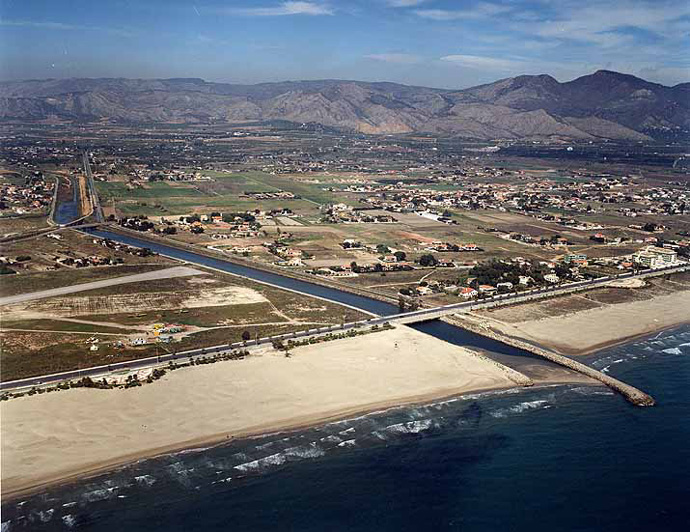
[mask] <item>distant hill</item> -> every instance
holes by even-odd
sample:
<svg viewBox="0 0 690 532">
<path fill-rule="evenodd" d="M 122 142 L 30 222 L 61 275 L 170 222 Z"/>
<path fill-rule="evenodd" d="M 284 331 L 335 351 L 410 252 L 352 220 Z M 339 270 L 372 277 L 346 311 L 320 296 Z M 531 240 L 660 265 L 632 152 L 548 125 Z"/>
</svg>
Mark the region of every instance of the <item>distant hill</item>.
<svg viewBox="0 0 690 532">
<path fill-rule="evenodd" d="M 0 83 L 0 120 L 30 122 L 53 121 L 143 123 L 205 123 L 279 120 L 296 123 L 314 124 L 371 134 L 425 132 L 482 140 L 505 139 L 562 139 L 643 141 L 669 134 L 687 134 L 690 129 L 690 83 L 669 87 L 649 82 L 633 76 L 603 70 L 562 84 L 548 75 L 520 76 L 458 91 L 409 86 L 392 83 L 375 83 L 337 80 L 303 81 L 241 85 L 208 82 L 194 78 L 147 80 L 114 78 L 102 79 L 31 80 Z"/>
</svg>

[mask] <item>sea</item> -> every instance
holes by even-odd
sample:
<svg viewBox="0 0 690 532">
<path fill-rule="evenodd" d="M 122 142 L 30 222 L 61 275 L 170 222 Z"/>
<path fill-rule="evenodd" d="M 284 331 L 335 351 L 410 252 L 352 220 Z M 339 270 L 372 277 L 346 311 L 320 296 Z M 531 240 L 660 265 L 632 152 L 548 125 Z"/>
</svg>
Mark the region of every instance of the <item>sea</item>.
<svg viewBox="0 0 690 532">
<path fill-rule="evenodd" d="M 451 531 L 679 531 L 690 531 L 690 326 L 685 326 L 584 357 L 584 361 L 651 394 L 657 401 L 655 408 L 634 407 L 604 386 L 558 385 L 473 394 L 420 406 L 394 408 L 297 432 L 272 434 L 204 449 L 196 449 L 142 461 L 90 479 L 52 489 L 2 505 L 2 532 L 18 530 L 186 531 L 195 530 L 250 531 Z"/>
</svg>

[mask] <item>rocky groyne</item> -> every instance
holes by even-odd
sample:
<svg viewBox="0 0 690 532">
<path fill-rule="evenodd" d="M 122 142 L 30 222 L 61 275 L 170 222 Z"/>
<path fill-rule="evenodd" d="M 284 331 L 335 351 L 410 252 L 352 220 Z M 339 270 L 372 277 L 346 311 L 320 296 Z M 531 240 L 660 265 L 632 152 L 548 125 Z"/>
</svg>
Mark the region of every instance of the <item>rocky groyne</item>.
<svg viewBox="0 0 690 532">
<path fill-rule="evenodd" d="M 602 383 L 621 394 L 631 403 L 637 406 L 652 406 L 656 403 L 652 397 L 636 388 L 584 364 L 562 355 L 557 354 L 519 339 L 498 333 L 491 328 L 463 319 L 451 315 L 441 318 L 445 322 L 468 330 L 474 333 L 497 341 L 515 348 L 523 350 L 550 361 L 578 372 Z"/>
</svg>

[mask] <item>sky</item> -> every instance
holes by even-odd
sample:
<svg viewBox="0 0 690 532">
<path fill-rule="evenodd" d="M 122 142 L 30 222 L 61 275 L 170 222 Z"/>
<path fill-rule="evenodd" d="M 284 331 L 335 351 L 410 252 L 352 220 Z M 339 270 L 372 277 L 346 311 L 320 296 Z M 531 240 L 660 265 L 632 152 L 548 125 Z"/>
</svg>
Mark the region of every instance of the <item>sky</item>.
<svg viewBox="0 0 690 532">
<path fill-rule="evenodd" d="M 690 0 L 681 0 L 162 0 L 0 0 L 0 80 L 84 77 L 115 77 L 148 78 L 196 77 L 218 82 L 245 83 L 307 79 L 343 79 L 395 82 L 432 87 L 463 88 L 521 74 L 550 74 L 562 82 L 602 69 L 621 71 L 668 85 L 690 81 Z"/>
</svg>

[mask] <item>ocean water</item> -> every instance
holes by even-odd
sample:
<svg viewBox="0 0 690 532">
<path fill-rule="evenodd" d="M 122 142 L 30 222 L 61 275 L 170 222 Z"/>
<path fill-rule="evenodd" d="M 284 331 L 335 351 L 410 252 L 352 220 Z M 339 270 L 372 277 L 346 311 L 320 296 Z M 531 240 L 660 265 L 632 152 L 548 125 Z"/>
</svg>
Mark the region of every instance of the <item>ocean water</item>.
<svg viewBox="0 0 690 532">
<path fill-rule="evenodd" d="M 568 385 L 477 394 L 427 405 L 388 410 L 295 433 L 277 434 L 143 461 L 91 479 L 2 505 L 2 531 L 27 530 L 187 531 L 192 530 L 271 531 L 400 530 L 525 531 L 690 531 L 690 325 L 589 356 L 587 362 L 652 394 L 658 401 L 656 408 L 635 408 L 605 387 Z"/>
</svg>

